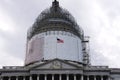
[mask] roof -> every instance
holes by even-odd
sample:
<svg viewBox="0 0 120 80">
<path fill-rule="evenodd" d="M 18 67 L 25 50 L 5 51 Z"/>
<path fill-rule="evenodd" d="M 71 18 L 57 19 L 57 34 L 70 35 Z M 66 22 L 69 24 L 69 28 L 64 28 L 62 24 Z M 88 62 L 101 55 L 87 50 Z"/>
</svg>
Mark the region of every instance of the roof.
<svg viewBox="0 0 120 80">
<path fill-rule="evenodd" d="M 46 9 L 43 11 L 41 13 L 37 18 L 35 22 L 31 28 L 29 29 L 27 38 L 30 39 L 36 34 L 47 31 L 55 31 L 53 30 L 62 31 L 66 31 L 71 32 L 81 38 L 83 37 L 83 31 L 76 22 L 73 16 L 66 10 L 59 6 L 59 2 L 55 0 L 52 4 L 52 6 L 50 8 Z"/>
</svg>

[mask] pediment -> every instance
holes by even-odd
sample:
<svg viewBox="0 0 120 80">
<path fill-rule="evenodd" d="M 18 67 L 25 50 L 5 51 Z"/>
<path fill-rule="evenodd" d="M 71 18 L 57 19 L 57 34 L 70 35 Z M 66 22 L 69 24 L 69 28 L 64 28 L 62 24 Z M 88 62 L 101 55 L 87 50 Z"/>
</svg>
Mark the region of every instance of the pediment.
<svg viewBox="0 0 120 80">
<path fill-rule="evenodd" d="M 54 59 L 54 60 L 49 61 L 39 65 L 37 65 L 31 68 L 34 69 L 81 69 L 82 67 L 82 65 L 78 64 L 70 63 L 70 62 L 58 59 Z"/>
</svg>

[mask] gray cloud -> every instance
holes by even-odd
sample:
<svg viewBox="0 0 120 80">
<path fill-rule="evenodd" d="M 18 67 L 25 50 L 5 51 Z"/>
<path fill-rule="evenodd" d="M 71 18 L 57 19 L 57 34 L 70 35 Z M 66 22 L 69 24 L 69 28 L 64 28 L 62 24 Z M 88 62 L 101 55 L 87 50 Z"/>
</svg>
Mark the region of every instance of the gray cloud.
<svg viewBox="0 0 120 80">
<path fill-rule="evenodd" d="M 86 35 L 90 36 L 90 42 L 91 52 L 90 50 L 91 60 L 92 64 L 96 65 L 100 64 L 101 65 L 108 65 L 111 67 L 120 67 L 119 62 L 115 62 L 119 59 L 120 55 L 120 49 L 119 51 L 120 45 L 119 47 L 120 41 L 119 43 L 120 37 L 120 30 L 119 26 L 120 26 L 119 22 L 120 18 L 120 1 L 118 0 L 75 0 L 77 1 L 71 0 L 63 0 L 65 1 L 59 0 L 60 4 L 62 7 L 67 9 L 75 18 L 79 25 L 83 28 Z M 0 39 L 3 40 L 3 43 L 1 43 L 6 46 L 3 46 L 1 45 L 0 51 L 3 52 L 5 51 L 7 53 L 5 54 L 12 57 L 9 59 L 13 58 L 20 62 L 20 64 L 18 64 L 15 60 L 14 65 L 17 64 L 17 65 L 22 65 L 23 63 L 25 55 L 26 34 L 28 28 L 32 25 L 36 18 L 40 13 L 43 10 L 47 8 L 52 5 L 51 4 L 52 0 L 43 0 L 45 1 L 39 0 L 1 0 L 0 3 L 0 14 L 4 15 L 3 16 L 2 18 L 5 19 L 3 24 L 5 24 L 5 20 L 8 20 L 6 21 L 7 27 L 9 24 L 11 31 L 12 32 L 3 31 L 5 30 L 0 30 Z M 11 61 L 10 62 L 6 62 L 9 66 L 11 62 Z M 8 61 L 4 59 L 0 59 L 3 60 L 4 62 L 6 61 Z M 5 65 L 2 62 L 0 62 L 1 66 L 2 64 Z M 113 62 L 116 65 L 112 65 Z M 1 27 L 0 25 L 0 29 L 2 29 Z M 3 14 L 5 13 L 6 15 Z M 7 14 L 7 18 L 6 16 Z"/>
</svg>

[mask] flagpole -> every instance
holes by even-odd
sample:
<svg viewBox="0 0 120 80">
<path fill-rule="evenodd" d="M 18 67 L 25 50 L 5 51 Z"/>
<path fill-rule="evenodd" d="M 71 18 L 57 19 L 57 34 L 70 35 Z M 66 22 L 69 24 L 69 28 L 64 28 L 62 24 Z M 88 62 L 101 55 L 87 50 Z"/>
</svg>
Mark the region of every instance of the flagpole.
<svg viewBox="0 0 120 80">
<path fill-rule="evenodd" d="M 56 37 L 56 59 L 58 55 L 57 56 L 58 50 L 58 43 L 64 43 L 64 41 L 63 40 Z"/>
<path fill-rule="evenodd" d="M 57 57 L 57 36 L 56 38 L 56 59 Z"/>
<path fill-rule="evenodd" d="M 77 43 L 78 55 L 78 62 L 80 57 L 79 56 L 79 43 L 77 38 Z"/>
</svg>

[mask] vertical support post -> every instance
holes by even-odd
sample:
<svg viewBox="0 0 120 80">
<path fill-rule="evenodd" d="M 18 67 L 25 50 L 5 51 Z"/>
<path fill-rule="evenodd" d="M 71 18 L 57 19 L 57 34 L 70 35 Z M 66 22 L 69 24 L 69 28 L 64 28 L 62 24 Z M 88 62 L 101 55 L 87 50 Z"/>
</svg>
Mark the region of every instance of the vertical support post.
<svg viewBox="0 0 120 80">
<path fill-rule="evenodd" d="M 89 80 L 90 76 L 89 78 L 89 74 L 87 77 L 87 80 Z"/>
<path fill-rule="evenodd" d="M 96 76 L 94 76 L 94 80 L 96 80 Z"/>
<path fill-rule="evenodd" d="M 39 75 L 37 75 L 37 80 L 39 80 Z"/>
<path fill-rule="evenodd" d="M 11 77 L 8 76 L 8 80 L 11 80 Z"/>
<path fill-rule="evenodd" d="M 60 73 L 59 76 L 59 80 L 63 80 L 62 79 L 61 77 L 62 77 Z"/>
<path fill-rule="evenodd" d="M 74 80 L 76 80 L 76 74 L 74 74 Z"/>
<path fill-rule="evenodd" d="M 44 80 L 47 80 L 47 76 L 48 75 L 44 74 Z"/>
<path fill-rule="evenodd" d="M 2 80 L 2 76 L 0 76 L 0 80 Z"/>
<path fill-rule="evenodd" d="M 80 52 L 79 49 L 79 43 L 77 39 L 77 43 L 78 55 L 78 62 L 80 57 L 79 52 Z"/>
<path fill-rule="evenodd" d="M 16 80 L 18 80 L 18 76 L 16 76 Z"/>
<path fill-rule="evenodd" d="M 52 80 L 54 80 L 54 74 L 52 74 Z"/>
<path fill-rule="evenodd" d="M 29 78 L 31 79 L 29 80 L 32 80 L 32 75 L 31 74 Z"/>
<path fill-rule="evenodd" d="M 108 76 L 108 80 L 111 80 L 111 78 L 112 77 Z"/>
<path fill-rule="evenodd" d="M 56 59 L 57 57 L 57 42 L 58 38 L 56 36 Z"/>
<path fill-rule="evenodd" d="M 3 80 L 3 78 L 4 77 L 0 76 L 0 80 Z"/>
<path fill-rule="evenodd" d="M 83 75 L 81 75 L 81 80 L 83 80 Z"/>
<path fill-rule="evenodd" d="M 25 76 L 23 76 L 23 80 L 25 80 Z"/>
<path fill-rule="evenodd" d="M 69 75 L 67 73 L 66 77 L 67 75 L 67 80 L 69 80 Z"/>
<path fill-rule="evenodd" d="M 101 76 L 101 80 L 103 80 L 103 76 Z"/>
</svg>

